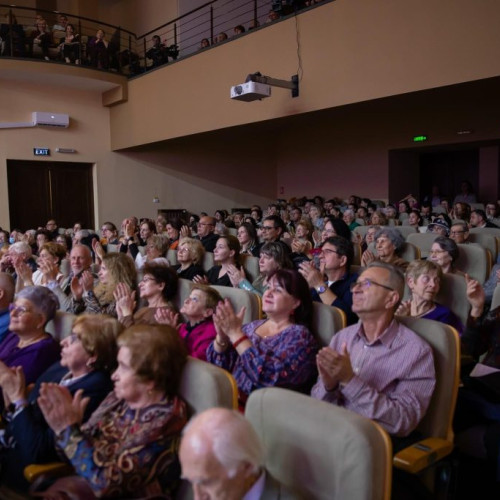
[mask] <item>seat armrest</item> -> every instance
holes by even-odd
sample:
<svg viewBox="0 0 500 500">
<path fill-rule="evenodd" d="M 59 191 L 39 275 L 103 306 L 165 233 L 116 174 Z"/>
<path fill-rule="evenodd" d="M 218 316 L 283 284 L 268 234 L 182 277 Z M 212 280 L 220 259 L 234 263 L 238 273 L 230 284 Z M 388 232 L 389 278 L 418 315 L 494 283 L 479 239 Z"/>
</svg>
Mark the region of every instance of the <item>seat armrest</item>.
<svg viewBox="0 0 500 500">
<path fill-rule="evenodd" d="M 412 445 L 398 452 L 393 458 L 393 465 L 397 468 L 413 474 L 417 473 L 430 466 L 451 453 L 453 449 L 453 442 L 438 438 L 428 438 Z"/>
<path fill-rule="evenodd" d="M 40 464 L 32 464 L 27 466 L 24 470 L 24 475 L 26 479 L 29 483 L 32 483 L 40 477 L 43 476 L 59 477 L 67 475 L 74 473 L 73 467 L 69 464 L 62 462 L 52 462 L 54 463 Z"/>
</svg>

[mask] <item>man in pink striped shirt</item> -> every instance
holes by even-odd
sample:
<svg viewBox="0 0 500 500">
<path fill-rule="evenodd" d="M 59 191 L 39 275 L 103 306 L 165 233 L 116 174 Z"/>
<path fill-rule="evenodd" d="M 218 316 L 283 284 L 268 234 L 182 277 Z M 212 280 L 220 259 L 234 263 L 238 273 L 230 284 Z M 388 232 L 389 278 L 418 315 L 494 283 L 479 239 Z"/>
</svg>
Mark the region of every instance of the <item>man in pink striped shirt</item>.
<svg viewBox="0 0 500 500">
<path fill-rule="evenodd" d="M 388 264 L 374 263 L 369 265 L 352 286 L 353 298 L 352 310 L 361 318 L 358 323 L 342 330 L 333 336 L 329 346 L 321 349 L 317 356 L 318 380 L 312 391 L 312 396 L 341 406 L 377 422 L 392 435 L 400 437 L 408 436 L 416 427 L 425 414 L 435 386 L 435 372 L 431 347 L 416 334 L 395 320 L 394 313 L 403 295 L 404 287 L 404 278 L 401 272 Z"/>
</svg>

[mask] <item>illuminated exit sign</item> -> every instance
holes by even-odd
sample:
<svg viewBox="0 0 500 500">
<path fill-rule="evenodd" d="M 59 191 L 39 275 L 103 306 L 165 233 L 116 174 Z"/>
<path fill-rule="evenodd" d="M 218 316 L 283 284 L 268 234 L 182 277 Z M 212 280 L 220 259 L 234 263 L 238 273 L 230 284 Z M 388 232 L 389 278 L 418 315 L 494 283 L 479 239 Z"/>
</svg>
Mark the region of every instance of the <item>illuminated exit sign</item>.
<svg viewBox="0 0 500 500">
<path fill-rule="evenodd" d="M 424 142 L 428 139 L 426 135 L 418 135 L 413 137 L 413 142 Z"/>
</svg>

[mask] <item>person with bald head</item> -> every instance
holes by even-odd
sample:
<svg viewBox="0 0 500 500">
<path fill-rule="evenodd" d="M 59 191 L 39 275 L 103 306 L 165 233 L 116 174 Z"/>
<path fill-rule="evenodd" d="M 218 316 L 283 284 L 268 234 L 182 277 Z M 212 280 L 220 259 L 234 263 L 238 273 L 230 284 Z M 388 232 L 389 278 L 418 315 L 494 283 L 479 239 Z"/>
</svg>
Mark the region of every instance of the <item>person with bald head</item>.
<svg viewBox="0 0 500 500">
<path fill-rule="evenodd" d="M 219 237 L 219 235 L 215 234 L 215 227 L 216 221 L 214 217 L 206 216 L 202 216 L 197 224 L 197 239 L 199 239 L 207 252 L 213 252 Z"/>
<path fill-rule="evenodd" d="M 58 268 L 53 262 L 49 261 L 40 262 L 40 270 L 43 274 L 48 288 L 52 290 L 59 299 L 60 306 L 60 310 L 68 312 L 72 312 L 72 304 L 71 283 L 74 278 L 80 279 L 84 271 L 90 270 L 92 263 L 92 257 L 90 249 L 86 245 L 78 244 L 72 247 L 70 254 L 70 264 L 71 270 L 68 276 L 60 283 L 57 280 Z M 96 274 L 93 278 L 97 279 Z"/>
<path fill-rule="evenodd" d="M 435 387 L 435 373 L 432 349 L 423 339 L 395 319 L 395 312 L 403 296 L 404 288 L 404 278 L 401 270 L 387 263 L 373 261 L 350 286 L 353 296 L 352 310 L 359 318 L 359 322 L 338 332 L 333 336 L 329 346 L 320 350 L 317 356 L 318 380 L 311 393 L 313 397 L 344 407 L 378 423 L 393 437 L 393 446 L 395 450 L 405 442 L 394 438 L 405 438 L 411 435 L 425 414 Z"/>
<path fill-rule="evenodd" d="M 4 272 L 0 272 L 0 344 L 7 334 L 10 321 L 10 315 L 9 306 L 12 302 L 14 298 L 15 286 L 15 279 L 9 274 Z"/>
<path fill-rule="evenodd" d="M 264 468 L 264 452 L 260 439 L 251 425 L 242 414 L 236 411 L 222 408 L 213 408 L 203 412 L 191 419 L 184 431 L 179 453 L 182 470 L 182 477 L 191 483 L 195 500 L 283 499 L 293 498 L 284 489 Z"/>
</svg>

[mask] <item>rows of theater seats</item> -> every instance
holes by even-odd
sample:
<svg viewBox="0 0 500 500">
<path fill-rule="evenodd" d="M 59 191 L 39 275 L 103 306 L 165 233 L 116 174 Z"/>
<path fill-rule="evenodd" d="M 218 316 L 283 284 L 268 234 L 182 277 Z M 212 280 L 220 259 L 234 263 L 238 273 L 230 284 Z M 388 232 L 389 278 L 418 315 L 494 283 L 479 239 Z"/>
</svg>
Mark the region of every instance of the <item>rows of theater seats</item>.
<svg viewBox="0 0 500 500">
<path fill-rule="evenodd" d="M 388 435 L 381 427 L 373 422 L 334 405 L 283 389 L 271 388 L 256 390 L 249 398 L 245 413 L 256 429 L 267 451 L 266 466 L 273 475 L 295 493 L 295 498 L 381 500 L 390 500 L 392 465 L 417 475 L 434 474 L 430 466 L 448 466 L 446 459 L 453 447 L 453 435 L 451 421 L 455 404 L 459 373 L 459 339 L 455 330 L 444 324 L 416 318 L 401 318 L 404 322 L 427 340 L 433 348 L 436 362 L 437 386 L 427 416 L 418 428 L 427 439 L 418 445 L 402 451 L 393 460 L 391 443 Z M 212 406 L 237 407 L 237 389 L 233 378 L 228 372 L 204 362 L 190 358 L 184 373 L 180 393 L 187 401 L 192 415 Z M 345 326 L 345 316 L 339 309 L 315 302 L 314 309 L 313 332 L 321 345 L 327 345 L 334 333 Z M 247 307 L 245 321 L 257 320 L 262 314 L 259 297 L 247 291 L 225 287 L 216 287 L 223 297 L 229 297 L 235 308 Z M 52 333 L 60 338 L 69 335 L 74 317 L 67 313 L 58 313 Z M 182 278 L 175 302 L 177 306 L 188 296 L 193 283 Z M 188 484 L 183 484 L 177 498 L 182 500 L 192 498 Z M 27 474 L 32 481 L 41 472 L 38 466 L 28 468 Z"/>
</svg>

